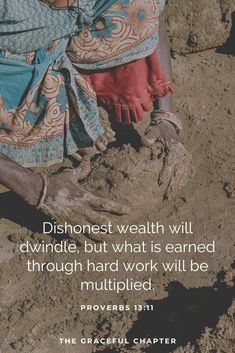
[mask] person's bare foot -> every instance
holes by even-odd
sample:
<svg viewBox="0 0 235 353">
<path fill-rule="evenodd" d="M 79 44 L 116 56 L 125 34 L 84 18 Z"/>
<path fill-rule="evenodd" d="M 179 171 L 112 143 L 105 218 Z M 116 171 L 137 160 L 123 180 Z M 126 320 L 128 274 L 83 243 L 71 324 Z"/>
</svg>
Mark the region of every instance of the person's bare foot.
<svg viewBox="0 0 235 353">
<path fill-rule="evenodd" d="M 115 132 L 109 127 L 105 127 L 104 129 L 104 133 L 103 135 L 98 137 L 98 138 L 95 142 L 93 147 L 89 147 L 81 148 L 76 153 L 82 157 L 84 156 L 88 156 L 92 157 L 98 154 L 100 154 L 106 151 L 108 147 L 109 144 L 116 141 L 115 134 Z"/>
<path fill-rule="evenodd" d="M 111 125 L 108 113 L 102 108 L 100 106 L 99 110 L 100 114 L 100 121 L 104 129 L 103 135 L 99 136 L 97 140 L 95 142 L 93 147 L 80 148 L 77 152 L 77 154 L 83 157 L 84 156 L 88 156 L 92 157 L 97 154 L 100 154 L 106 151 L 108 147 L 108 145 L 116 141 L 115 132 L 112 128 Z"/>
</svg>

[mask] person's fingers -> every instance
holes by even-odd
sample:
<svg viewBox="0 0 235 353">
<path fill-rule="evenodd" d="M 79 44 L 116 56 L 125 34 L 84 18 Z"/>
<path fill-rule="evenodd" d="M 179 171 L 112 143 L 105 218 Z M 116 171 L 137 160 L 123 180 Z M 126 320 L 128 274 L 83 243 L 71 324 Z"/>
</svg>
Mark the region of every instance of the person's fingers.
<svg viewBox="0 0 235 353">
<path fill-rule="evenodd" d="M 107 136 L 108 140 L 108 142 L 109 144 L 116 141 L 116 138 L 112 136 Z"/>
<path fill-rule="evenodd" d="M 107 147 L 107 144 L 104 143 L 101 138 L 98 138 L 95 143 L 95 146 L 98 151 L 102 152 L 106 151 Z"/>
<path fill-rule="evenodd" d="M 129 213 L 130 209 L 125 205 L 123 205 L 113 201 L 105 199 L 105 198 L 94 197 L 90 202 L 92 206 L 95 210 L 109 213 L 117 215 L 124 215 L 128 213 Z"/>
<path fill-rule="evenodd" d="M 152 145 L 157 141 L 158 135 L 155 127 L 152 127 L 148 128 L 145 132 L 144 137 L 143 135 L 142 142 L 146 145 Z"/>
<path fill-rule="evenodd" d="M 116 134 L 112 132 L 111 132 L 107 129 L 105 129 L 105 135 L 107 138 L 108 139 L 114 139 Z"/>
<path fill-rule="evenodd" d="M 105 128 L 105 135 L 108 141 L 108 143 L 115 142 L 116 140 L 115 136 L 115 132 L 113 131 L 112 130 L 112 129 Z"/>
<path fill-rule="evenodd" d="M 160 127 L 159 136 L 162 137 L 167 148 L 171 148 L 174 144 L 177 144 L 180 140 L 180 138 L 174 126 L 174 125 L 167 121 L 163 121 Z"/>
<path fill-rule="evenodd" d="M 109 223 L 110 221 L 110 219 L 105 215 L 99 212 L 93 210 L 89 208 L 85 208 L 83 212 L 83 216 L 85 217 L 86 221 L 94 225 L 105 225 Z"/>
<path fill-rule="evenodd" d="M 103 135 L 100 136 L 100 140 L 103 144 L 107 146 L 108 144 L 107 136 L 106 136 L 104 131 Z"/>
<path fill-rule="evenodd" d="M 82 156 L 86 156 L 93 157 L 97 152 L 97 150 L 93 147 L 88 147 L 84 148 L 80 148 L 78 151 L 78 153 Z"/>
<path fill-rule="evenodd" d="M 115 136 L 116 134 L 114 130 L 109 126 L 105 126 L 105 130 L 108 131 L 106 132 L 110 134 L 110 136 Z"/>
<path fill-rule="evenodd" d="M 180 138 L 176 131 L 175 127 L 170 123 L 167 121 L 162 120 L 155 126 L 151 126 L 147 129 L 143 138 L 142 137 L 142 141 L 144 144 L 151 145 L 157 142 L 161 142 L 163 146 L 169 149 L 170 148 L 175 144 L 179 143 L 180 142 Z"/>
</svg>

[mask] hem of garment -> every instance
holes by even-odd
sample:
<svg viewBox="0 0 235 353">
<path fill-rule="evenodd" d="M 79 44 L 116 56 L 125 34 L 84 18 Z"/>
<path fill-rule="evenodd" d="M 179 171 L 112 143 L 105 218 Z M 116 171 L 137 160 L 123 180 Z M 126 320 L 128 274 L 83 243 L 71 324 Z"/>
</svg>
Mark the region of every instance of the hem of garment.
<svg viewBox="0 0 235 353">
<path fill-rule="evenodd" d="M 77 69 L 92 70 L 100 70 L 112 68 L 120 66 L 137 60 L 147 58 L 145 57 L 149 56 L 154 53 L 157 48 L 158 44 L 158 40 L 149 48 L 143 48 L 145 49 L 139 51 L 137 54 L 135 53 L 130 54 L 123 58 L 122 59 L 118 56 L 108 60 L 105 60 L 88 64 L 82 63 L 76 63 L 72 61 L 73 66 L 77 68 Z"/>
<path fill-rule="evenodd" d="M 0 143 L 0 153 L 1 153 L 25 168 L 42 167 L 49 167 L 56 164 L 63 162 L 67 156 L 72 155 L 78 151 L 79 147 L 74 144 L 70 146 L 66 145 L 66 150 L 63 148 L 58 154 L 58 150 L 55 145 L 54 152 L 49 158 L 49 156 L 40 152 L 44 149 L 40 146 L 35 145 L 28 147 L 21 147 L 13 145 L 5 144 Z M 39 152 L 38 158 L 28 158 L 34 156 L 36 151 L 40 151 Z M 49 148 L 45 147 L 48 152 Z"/>
</svg>

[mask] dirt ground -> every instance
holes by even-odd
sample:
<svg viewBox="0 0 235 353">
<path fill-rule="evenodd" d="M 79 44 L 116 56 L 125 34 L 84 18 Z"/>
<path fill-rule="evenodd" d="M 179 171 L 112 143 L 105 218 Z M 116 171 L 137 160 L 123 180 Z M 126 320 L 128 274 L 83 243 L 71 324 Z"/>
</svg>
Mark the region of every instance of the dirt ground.
<svg viewBox="0 0 235 353">
<path fill-rule="evenodd" d="M 44 216 L 28 208 L 13 196 L 3 192 L 0 196 L 0 299 L 0 352 L 5 353 L 21 352 L 26 353 L 90 353 L 100 351 L 114 353 L 139 352 L 152 353 L 231 353 L 235 351 L 234 311 L 234 274 L 235 268 L 233 251 L 235 222 L 235 152 L 234 145 L 235 133 L 234 118 L 235 114 L 234 89 L 235 59 L 231 56 L 212 50 L 181 56 L 175 55 L 173 62 L 177 92 L 175 98 L 176 107 L 184 127 L 182 142 L 189 154 L 182 158 L 187 164 L 187 172 L 183 171 L 176 181 L 177 195 L 168 200 L 163 201 L 164 192 L 169 182 L 159 186 L 157 177 L 163 162 L 162 158 L 153 159 L 148 149 L 136 150 L 136 146 L 131 146 L 132 141 L 122 149 L 112 149 L 95 162 L 94 170 L 84 185 L 91 190 L 135 205 L 132 214 L 123 218 L 124 222 L 143 224 L 149 221 L 160 221 L 164 224 L 185 221 L 193 222 L 194 233 L 190 240 L 195 243 L 216 241 L 216 255 L 207 257 L 210 270 L 204 273 L 159 273 L 153 277 L 155 291 L 150 293 L 133 294 L 123 293 L 115 296 L 111 293 L 90 292 L 86 293 L 79 291 L 79 281 L 87 276 L 87 273 L 79 273 L 67 278 L 61 274 L 35 273 L 26 273 L 25 264 L 30 255 L 21 255 L 18 249 L 21 242 L 29 240 L 33 243 L 53 241 L 50 237 L 38 233 Z M 152 346 L 148 347 L 131 346 L 127 348 L 91 346 L 77 347 L 70 346 L 66 348 L 58 344 L 57 337 L 84 337 L 104 337 L 108 336 L 123 337 L 177 337 L 177 345 Z M 154 303 L 159 308 L 153 312 L 143 312 L 138 315 L 133 311 L 121 313 L 99 312 L 84 313 L 79 311 L 79 304 L 84 303 L 130 303 Z M 108 242 L 120 241 L 120 235 L 113 235 L 104 239 Z M 179 185 L 189 179 L 188 183 L 181 190 L 177 189 Z M 136 243 L 140 238 L 132 236 L 127 239 Z M 44 254 L 37 259 L 48 261 L 48 255 Z M 192 177 L 191 156 L 196 173 Z M 156 238 L 145 235 L 142 239 L 148 241 Z M 51 255 L 50 259 L 59 260 L 60 255 Z M 167 235 L 162 242 L 167 242 L 173 238 Z M 95 273 L 95 278 L 101 278 L 102 274 Z M 200 260 L 201 256 L 195 255 L 194 260 Z M 122 278 L 123 274 L 117 274 L 116 278 Z M 179 241 L 187 241 L 182 236 Z M 95 257 L 98 262 L 100 254 Z M 65 261 L 67 255 L 62 255 Z"/>
</svg>

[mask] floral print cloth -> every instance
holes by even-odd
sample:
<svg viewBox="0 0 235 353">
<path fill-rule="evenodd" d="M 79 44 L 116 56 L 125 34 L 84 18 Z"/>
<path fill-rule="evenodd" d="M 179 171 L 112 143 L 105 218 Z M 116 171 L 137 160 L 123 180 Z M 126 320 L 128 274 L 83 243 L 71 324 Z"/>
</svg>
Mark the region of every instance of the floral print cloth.
<svg viewBox="0 0 235 353">
<path fill-rule="evenodd" d="M 75 1 L 72 7 L 57 9 L 50 5 L 50 1 L 29 0 L 0 0 L 0 152 L 24 166 L 29 167 L 55 164 L 61 162 L 66 155 L 73 154 L 79 147 L 92 146 L 93 142 L 104 132 L 100 122 L 96 95 L 90 84 L 84 80 L 75 67 L 92 69 L 112 67 L 148 56 L 154 51 L 158 40 L 158 33 L 159 16 L 163 6 L 163 1 L 155 0 L 85 0 Z"/>
<path fill-rule="evenodd" d="M 22 165 L 27 167 L 40 166 L 48 166 L 62 161 L 66 155 L 75 153 L 81 147 L 92 146 L 94 141 L 103 133 L 103 128 L 100 123 L 96 95 L 91 86 L 84 81 L 82 77 L 73 67 L 65 52 L 67 45 L 67 40 L 61 40 L 46 48 L 22 56 L 1 51 L 0 60 L 0 152 Z M 5 112 L 4 121 L 1 121 L 1 105 Z"/>
<path fill-rule="evenodd" d="M 71 42 L 68 48 L 68 54 L 70 58 L 77 67 L 89 70 L 105 69 L 146 57 L 153 53 L 158 43 L 159 16 L 163 10 L 165 4 L 165 0 L 123 0 L 111 1 L 109 7 L 98 16 L 92 17 L 92 10 L 86 11 L 87 1 L 83 0 L 79 2 L 83 11 L 87 14 L 87 18 L 92 18 L 91 24 L 85 23 L 80 33 L 72 38 Z M 92 0 L 93 5 L 103 1 Z M 104 1 L 106 4 L 110 1 Z"/>
</svg>

